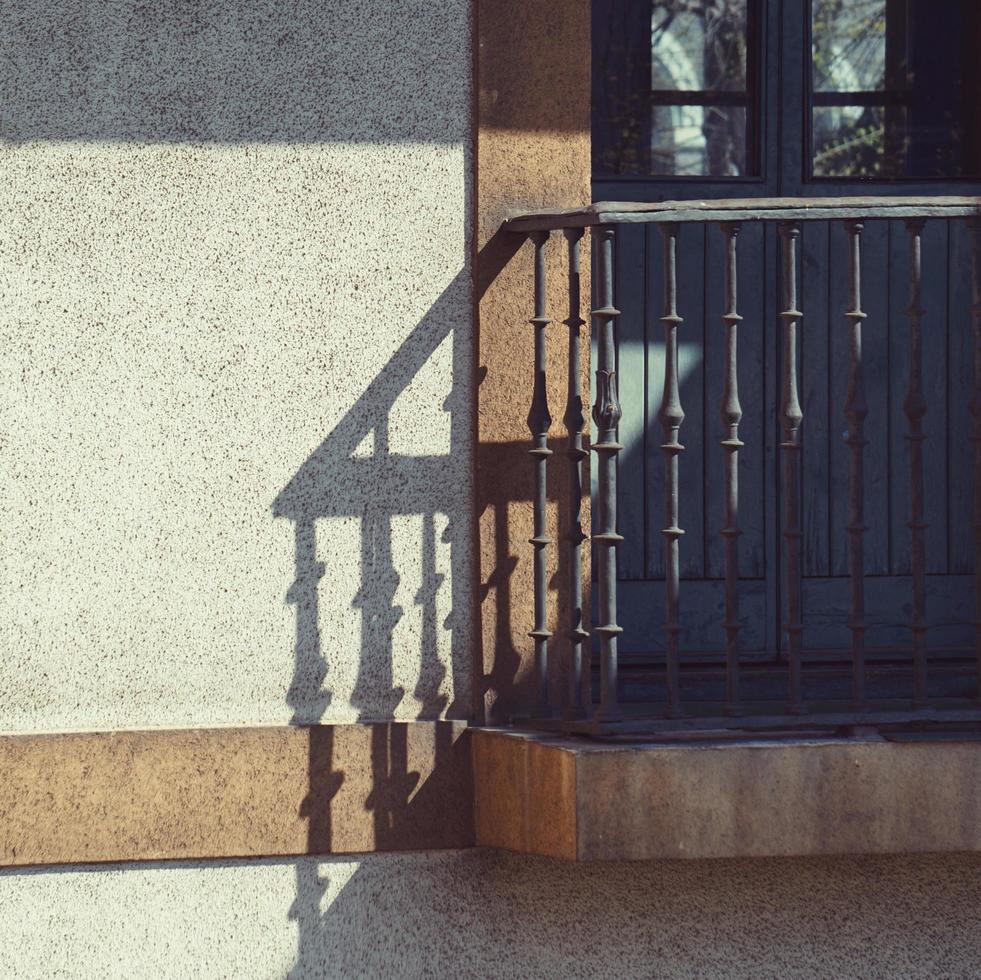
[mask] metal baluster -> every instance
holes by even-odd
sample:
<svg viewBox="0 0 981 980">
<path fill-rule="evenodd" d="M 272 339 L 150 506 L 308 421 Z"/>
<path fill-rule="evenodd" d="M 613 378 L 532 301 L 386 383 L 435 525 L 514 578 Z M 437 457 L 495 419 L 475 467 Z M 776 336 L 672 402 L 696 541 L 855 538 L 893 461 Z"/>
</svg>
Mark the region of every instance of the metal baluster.
<svg viewBox="0 0 981 980">
<path fill-rule="evenodd" d="M 529 635 L 535 641 L 535 659 L 534 666 L 536 687 L 533 713 L 536 718 L 548 716 L 548 641 L 552 634 L 547 625 L 547 574 L 545 549 L 552 542 L 546 532 L 546 487 L 547 461 L 552 451 L 547 447 L 548 433 L 552 422 L 547 403 L 546 372 L 546 329 L 550 321 L 545 314 L 546 279 L 545 274 L 545 247 L 549 237 L 549 232 L 536 232 L 530 236 L 535 246 L 535 315 L 529 322 L 535 327 L 535 357 L 533 397 L 527 421 L 533 440 L 533 447 L 529 452 L 535 460 L 534 535 L 530 540 L 534 550 L 534 591 L 535 625 Z"/>
<path fill-rule="evenodd" d="M 582 461 L 587 455 L 583 447 L 584 419 L 580 370 L 580 330 L 586 323 L 581 317 L 581 257 L 580 244 L 584 229 L 570 229 L 565 232 L 568 242 L 569 282 L 569 317 L 564 321 L 569 329 L 567 402 L 564 420 L 568 435 L 569 483 L 570 503 L 567 539 L 569 550 L 569 584 L 570 648 L 568 701 L 566 717 L 579 718 L 584 716 L 582 683 L 583 643 L 590 637 L 583 623 L 582 543 L 586 540 L 582 530 Z"/>
<path fill-rule="evenodd" d="M 726 349 L 721 414 L 725 435 L 720 444 L 724 448 L 725 509 L 725 524 L 721 531 L 725 544 L 725 616 L 723 624 L 726 638 L 726 712 L 730 715 L 741 714 L 739 687 L 739 560 L 738 542 L 740 535 L 739 518 L 738 455 L 744 444 L 738 437 L 742 412 L 738 391 L 738 324 L 744 319 L 737 313 L 737 252 L 736 241 L 740 226 L 734 222 L 721 223 L 726 245 L 724 276 L 725 310 L 722 316 L 726 341 Z"/>
<path fill-rule="evenodd" d="M 666 619 L 664 629 L 666 636 L 666 672 L 669 718 L 682 715 L 679 663 L 679 621 L 678 616 L 680 568 L 679 539 L 685 533 L 679 526 L 679 455 L 685 447 L 679 442 L 680 428 L 684 420 L 679 388 L 677 332 L 683 320 L 677 313 L 677 277 L 676 273 L 678 224 L 668 223 L 661 226 L 663 238 L 664 311 L 661 317 L 665 332 L 665 370 L 663 394 L 658 417 L 664 433 L 664 442 L 661 447 L 665 460 L 665 525 L 661 532 L 665 543 Z"/>
<path fill-rule="evenodd" d="M 592 311 L 598 333 L 598 364 L 596 372 L 596 399 L 593 416 L 598 432 L 598 441 L 591 447 L 598 455 L 598 471 L 597 532 L 591 536 L 599 549 L 598 560 L 599 624 L 594 628 L 600 637 L 600 705 L 596 716 L 598 720 L 610 721 L 620 717 L 617 688 L 617 637 L 622 630 L 616 623 L 617 604 L 616 593 L 617 559 L 616 547 L 622 539 L 616 531 L 616 459 L 622 447 L 616 440 L 616 430 L 621 417 L 615 368 L 614 322 L 620 311 L 613 306 L 613 258 L 614 228 L 602 225 L 593 231 L 594 247 L 597 251 L 599 307 Z"/>
<path fill-rule="evenodd" d="M 911 494 L 911 516 L 907 524 L 911 533 L 912 555 L 912 616 L 910 627 L 913 637 L 914 703 L 917 708 L 925 705 L 927 698 L 926 620 L 925 597 L 925 536 L 928 525 L 924 518 L 923 419 L 927 411 L 922 385 L 922 344 L 921 321 L 923 313 L 922 297 L 921 235 L 925 219 L 908 219 L 906 224 L 910 237 L 909 251 L 910 301 L 908 310 L 909 324 L 909 346 L 908 385 L 903 407 L 907 417 Z"/>
<path fill-rule="evenodd" d="M 797 242 L 801 230 L 796 223 L 784 222 L 778 227 L 782 243 L 784 308 L 780 314 L 784 328 L 780 418 L 782 429 L 784 520 L 783 530 L 785 562 L 786 614 L 784 626 L 788 642 L 789 681 L 788 711 L 793 714 L 803 713 L 801 649 L 802 633 L 801 602 L 800 545 L 801 536 L 799 506 L 800 429 L 803 417 L 798 395 L 797 368 L 797 326 L 803 315 L 797 308 Z"/>
<path fill-rule="evenodd" d="M 973 453 L 973 505 L 972 522 L 974 537 L 975 567 L 975 647 L 977 678 L 976 698 L 981 702 L 981 218 L 968 221 L 971 232 L 972 266 L 972 304 L 971 311 L 973 324 L 972 377 L 972 391 L 970 405 L 971 424 L 970 437 Z"/>
<path fill-rule="evenodd" d="M 849 237 L 849 274 L 850 308 L 845 314 L 849 327 L 850 355 L 848 387 L 843 412 L 847 423 L 845 442 L 849 449 L 849 554 L 851 597 L 851 612 L 848 626 L 852 633 L 852 707 L 857 711 L 865 707 L 865 634 L 866 630 L 864 600 L 864 534 L 867 528 L 864 522 L 864 451 L 867 441 L 864 436 L 864 423 L 868 413 L 865 393 L 862 351 L 862 322 L 867 316 L 861 309 L 861 255 L 860 238 L 864 225 L 857 221 L 845 221 L 845 228 Z"/>
</svg>

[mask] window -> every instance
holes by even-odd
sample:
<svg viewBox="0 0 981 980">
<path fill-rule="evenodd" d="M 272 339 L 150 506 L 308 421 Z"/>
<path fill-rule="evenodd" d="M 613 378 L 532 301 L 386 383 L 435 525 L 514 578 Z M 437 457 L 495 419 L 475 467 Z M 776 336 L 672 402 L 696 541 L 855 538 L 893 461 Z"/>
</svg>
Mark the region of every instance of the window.
<svg viewBox="0 0 981 980">
<path fill-rule="evenodd" d="M 981 156 L 976 135 L 979 99 L 977 43 L 981 14 L 979 0 L 811 0 L 810 176 L 814 178 L 957 178 L 981 176 Z"/>
<path fill-rule="evenodd" d="M 756 49 L 759 4 L 750 0 L 611 0 L 594 4 L 594 105 L 603 109 L 594 113 L 593 170 L 596 176 L 690 176 L 738 177 L 758 174 Z"/>
</svg>

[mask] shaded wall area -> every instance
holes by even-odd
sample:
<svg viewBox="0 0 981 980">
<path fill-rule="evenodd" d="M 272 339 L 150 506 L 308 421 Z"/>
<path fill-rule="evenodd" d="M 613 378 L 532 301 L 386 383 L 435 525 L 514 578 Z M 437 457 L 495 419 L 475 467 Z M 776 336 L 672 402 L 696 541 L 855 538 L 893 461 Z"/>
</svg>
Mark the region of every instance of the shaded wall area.
<svg viewBox="0 0 981 980">
<path fill-rule="evenodd" d="M 477 850 L 298 862 L 323 888 L 320 923 L 306 932 L 283 914 L 293 901 L 295 863 L 278 861 L 99 867 L 0 874 L 0 895 L 5 911 L 0 928 L 7 970 L 18 976 L 75 976 L 404 977 L 698 977 L 973 977 L 981 954 L 981 860 L 975 856 L 829 860 L 774 860 L 575 865 Z"/>
<path fill-rule="evenodd" d="M 553 0 L 532 4 L 509 0 L 476 0 L 476 16 L 476 281 L 479 325 L 476 481 L 479 543 L 479 633 L 483 656 L 476 698 L 478 715 L 497 723 L 528 709 L 533 644 L 527 633 L 534 626 L 531 549 L 533 476 L 527 418 L 531 403 L 533 374 L 533 297 L 532 246 L 517 235 L 500 232 L 501 223 L 514 212 L 539 207 L 574 207 L 590 201 L 590 0 Z M 560 322 L 569 316 L 566 243 L 561 235 L 553 235 L 547 254 L 547 311 L 554 323 L 548 328 L 547 393 L 551 417 L 547 528 L 554 543 L 549 550 L 549 624 L 554 633 L 551 647 L 554 664 L 564 664 L 571 626 L 568 602 L 568 517 L 570 506 L 566 432 L 562 420 L 567 408 L 568 328 Z M 589 303 L 589 236 L 583 242 L 582 308 L 584 317 Z M 588 341 L 584 339 L 579 367 L 584 392 L 589 392 L 586 364 Z M 559 670 L 553 673 L 555 704 L 565 683 Z M 582 500 L 584 523 L 588 528 L 588 499 Z M 583 484 L 588 488 L 588 460 Z"/>
</svg>

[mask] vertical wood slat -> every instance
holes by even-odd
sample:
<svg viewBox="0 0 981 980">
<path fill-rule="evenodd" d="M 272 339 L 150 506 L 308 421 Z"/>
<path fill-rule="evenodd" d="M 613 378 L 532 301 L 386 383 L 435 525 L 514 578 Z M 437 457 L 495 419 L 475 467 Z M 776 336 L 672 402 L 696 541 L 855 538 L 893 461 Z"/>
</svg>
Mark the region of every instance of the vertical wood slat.
<svg viewBox="0 0 981 980">
<path fill-rule="evenodd" d="M 848 626 L 852 634 L 852 706 L 857 711 L 865 706 L 865 579 L 864 536 L 867 529 L 864 520 L 864 454 L 867 443 L 864 432 L 864 424 L 868 413 L 862 353 L 862 323 L 867 318 L 861 307 L 861 244 L 862 222 L 848 221 L 845 226 L 849 239 L 848 264 L 849 294 L 849 308 L 845 315 L 849 334 L 849 361 L 848 386 L 843 412 L 847 423 L 845 442 L 849 450 L 849 521 L 848 525 L 851 604 Z"/>
<path fill-rule="evenodd" d="M 782 249 L 783 309 L 779 314 L 784 327 L 780 414 L 782 432 L 784 520 L 783 525 L 785 568 L 785 614 L 784 629 L 787 635 L 789 672 L 788 711 L 792 714 L 803 713 L 801 649 L 802 630 L 800 548 L 801 535 L 799 505 L 800 431 L 803 419 L 798 393 L 797 366 L 797 327 L 803 315 L 797 308 L 797 242 L 801 234 L 798 223 L 782 222 L 779 226 Z"/>
<path fill-rule="evenodd" d="M 911 219 L 906 222 L 909 239 L 909 333 L 907 390 L 903 406 L 908 422 L 907 438 L 910 472 L 910 518 L 907 525 L 911 532 L 912 569 L 912 613 L 910 625 L 913 640 L 914 702 L 916 706 L 923 706 L 927 700 L 926 611 L 925 581 L 926 567 L 925 538 L 928 525 L 924 515 L 924 508 L 923 421 L 927 411 L 922 382 L 922 338 L 921 323 L 924 312 L 922 305 L 922 231 L 925 223 L 923 219 Z"/>
<path fill-rule="evenodd" d="M 723 223 L 721 227 L 725 240 L 724 283 L 725 305 L 722 317 L 725 333 L 724 381 L 720 414 L 725 432 L 721 442 L 724 452 L 724 525 L 721 531 L 725 545 L 725 614 L 723 624 L 726 640 L 726 712 L 732 716 L 741 713 L 739 687 L 739 540 L 741 533 L 739 523 L 739 486 L 738 481 L 739 451 L 744 445 L 738 436 L 742 413 L 738 390 L 738 324 L 744 319 L 737 313 L 737 247 L 738 223 Z"/>
<path fill-rule="evenodd" d="M 533 582 L 535 619 L 534 628 L 529 634 L 534 640 L 535 701 L 532 714 L 539 718 L 548 716 L 548 640 L 553 636 L 547 625 L 547 582 L 546 549 L 551 542 L 546 531 L 547 460 L 551 453 L 547 443 L 552 421 L 547 404 L 546 369 L 546 329 L 550 322 L 545 313 L 546 294 L 545 249 L 550 234 L 546 232 L 536 232 L 531 235 L 535 250 L 534 297 L 535 313 L 530 322 L 534 328 L 534 373 L 532 402 L 527 421 L 534 446 L 529 452 L 535 462 L 535 479 L 533 503 L 533 536 L 530 540 L 534 550 Z"/>
<path fill-rule="evenodd" d="M 663 394 L 658 416 L 664 435 L 662 446 L 665 465 L 665 524 L 662 530 L 664 541 L 666 614 L 664 628 L 666 639 L 666 675 L 668 699 L 667 712 L 670 718 L 682 714 L 679 660 L 679 613 L 680 539 L 684 532 L 679 526 L 679 455 L 685 449 L 679 440 L 680 429 L 685 417 L 680 398 L 678 367 L 678 329 L 683 320 L 677 309 L 677 253 L 678 225 L 670 223 L 662 226 L 663 244 L 664 304 L 661 319 L 665 333 L 665 370 Z"/>
<path fill-rule="evenodd" d="M 974 635 L 976 666 L 976 699 L 981 702 L 981 219 L 970 219 L 968 223 L 971 238 L 972 344 L 972 382 L 970 404 L 972 457 L 972 524 L 974 543 L 974 584 L 975 588 Z"/>
<path fill-rule="evenodd" d="M 617 441 L 617 426 L 621 418 L 615 364 L 614 322 L 619 313 L 613 304 L 613 257 L 615 230 L 612 226 L 598 226 L 592 234 L 597 257 L 599 306 L 591 311 L 598 333 L 598 362 L 596 372 L 596 398 L 593 415 L 599 440 L 591 446 L 598 456 L 596 533 L 591 536 L 599 550 L 597 555 L 599 623 L 594 629 L 600 638 L 600 702 L 596 715 L 597 720 L 610 721 L 620 718 L 617 687 L 617 639 L 621 629 L 617 623 L 617 546 L 622 539 L 616 530 L 616 459 L 622 447 Z"/>
<path fill-rule="evenodd" d="M 617 550 L 619 581 L 643 579 L 645 574 L 646 542 L 645 453 L 646 398 L 645 329 L 647 314 L 646 238 L 648 229 L 643 225 L 622 225 L 617 228 L 614 258 L 614 303 L 621 313 L 616 325 L 618 392 L 623 413 L 618 426 L 618 438 L 626 447 L 618 458 L 617 495 L 618 524 L 633 529 Z"/>
<path fill-rule="evenodd" d="M 803 440 L 801 452 L 802 574 L 804 578 L 829 577 L 832 573 L 831 526 L 834 499 L 829 487 L 833 460 L 828 445 L 837 426 L 832 407 L 832 347 L 835 323 L 831 299 L 832 265 L 835 255 L 832 222 L 811 222 L 802 227 L 799 245 L 800 261 L 800 296 L 807 303 L 809 329 L 806 338 L 801 338 L 800 398 L 803 412 L 809 420 L 808 438 Z"/>
<path fill-rule="evenodd" d="M 563 420 L 568 434 L 569 488 L 570 497 L 569 518 L 566 539 L 569 550 L 569 630 L 568 701 L 565 714 L 569 719 L 580 718 L 585 715 L 582 683 L 583 645 L 590 635 L 585 628 L 583 608 L 582 547 L 585 537 L 582 528 L 582 462 L 586 455 L 583 445 L 584 418 L 580 369 L 580 332 L 585 323 L 581 316 L 581 249 L 582 229 L 566 230 L 568 254 L 569 315 L 564 322 L 569 329 L 567 402 Z"/>
</svg>

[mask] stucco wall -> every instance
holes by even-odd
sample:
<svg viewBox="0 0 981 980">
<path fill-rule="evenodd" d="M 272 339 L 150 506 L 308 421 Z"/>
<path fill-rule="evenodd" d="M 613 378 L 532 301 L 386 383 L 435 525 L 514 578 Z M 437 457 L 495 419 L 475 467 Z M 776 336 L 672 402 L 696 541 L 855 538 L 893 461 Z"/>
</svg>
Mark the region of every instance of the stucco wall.
<svg viewBox="0 0 981 980">
<path fill-rule="evenodd" d="M 233 862 L 214 865 L 124 866 L 0 873 L 2 975 L 21 977 L 318 977 L 638 977 L 975 978 L 981 955 L 981 859 L 975 856 L 871 859 L 575 865 L 479 851 L 377 856 L 359 861 Z"/>
<path fill-rule="evenodd" d="M 0 731 L 461 716 L 470 709 L 472 342 L 469 242 L 471 60 L 469 0 L 298 0 L 210 0 L 195 4 L 13 0 L 0 9 L 0 347 L 0 649 Z"/>
</svg>

